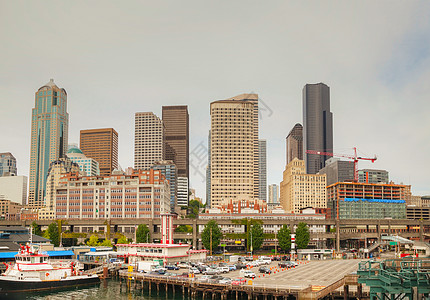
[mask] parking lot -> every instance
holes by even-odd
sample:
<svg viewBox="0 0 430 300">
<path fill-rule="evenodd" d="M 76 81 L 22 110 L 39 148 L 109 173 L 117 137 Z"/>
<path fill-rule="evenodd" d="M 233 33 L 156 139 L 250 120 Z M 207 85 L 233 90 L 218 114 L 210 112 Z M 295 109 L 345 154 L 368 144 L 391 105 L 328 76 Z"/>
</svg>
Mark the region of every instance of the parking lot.
<svg viewBox="0 0 430 300">
<path fill-rule="evenodd" d="M 310 285 L 327 286 L 342 278 L 346 275 L 356 271 L 358 268 L 358 263 L 362 260 L 354 260 L 327 260 L 303 262 L 294 268 L 286 270 L 281 270 L 278 266 L 278 261 L 274 261 L 267 267 L 272 268 L 273 273 L 269 275 L 267 274 L 262 274 L 258 272 L 259 267 L 249 268 L 258 276 L 252 281 L 255 286 L 262 286 L 283 288 L 300 289 L 307 287 Z M 233 279 L 243 277 L 239 270 L 221 273 L 220 276 L 231 278 Z M 187 269 L 182 269 L 175 271 L 168 271 L 178 274 L 180 274 L 187 271 Z M 195 276 L 196 280 L 203 275 L 197 273 Z"/>
</svg>

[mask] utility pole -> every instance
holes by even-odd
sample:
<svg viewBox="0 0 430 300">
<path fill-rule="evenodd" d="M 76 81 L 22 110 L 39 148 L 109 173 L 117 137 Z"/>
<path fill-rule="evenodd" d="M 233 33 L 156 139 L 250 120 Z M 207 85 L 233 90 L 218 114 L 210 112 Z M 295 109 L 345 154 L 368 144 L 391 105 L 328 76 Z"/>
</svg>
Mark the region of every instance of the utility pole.
<svg viewBox="0 0 430 300">
<path fill-rule="evenodd" d="M 277 231 L 275 228 L 275 256 L 277 256 Z"/>
<path fill-rule="evenodd" d="M 212 228 L 210 228 L 210 256 L 212 256 Z"/>
<path fill-rule="evenodd" d="M 250 249 L 252 259 L 253 257 L 253 250 L 252 235 L 252 224 L 250 227 L 251 242 Z"/>
</svg>

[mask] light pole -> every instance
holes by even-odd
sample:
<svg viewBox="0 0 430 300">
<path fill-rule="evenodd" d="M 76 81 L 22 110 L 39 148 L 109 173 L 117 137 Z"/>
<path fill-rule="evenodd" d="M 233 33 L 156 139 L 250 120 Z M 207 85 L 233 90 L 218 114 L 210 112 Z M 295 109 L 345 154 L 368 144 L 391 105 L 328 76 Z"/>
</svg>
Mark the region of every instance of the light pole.
<svg viewBox="0 0 430 300">
<path fill-rule="evenodd" d="M 275 258 L 277 255 L 277 228 L 276 226 L 275 233 Z"/>
<path fill-rule="evenodd" d="M 61 232 L 60 235 L 60 245 L 58 246 L 63 247 L 62 242 L 62 238 L 63 232 Z"/>
<path fill-rule="evenodd" d="M 250 247 L 251 256 L 253 259 L 253 250 L 252 235 L 252 226 L 251 224 L 250 229 L 251 240 Z"/>
<path fill-rule="evenodd" d="M 210 229 L 210 256 L 212 256 L 212 226 Z"/>
</svg>

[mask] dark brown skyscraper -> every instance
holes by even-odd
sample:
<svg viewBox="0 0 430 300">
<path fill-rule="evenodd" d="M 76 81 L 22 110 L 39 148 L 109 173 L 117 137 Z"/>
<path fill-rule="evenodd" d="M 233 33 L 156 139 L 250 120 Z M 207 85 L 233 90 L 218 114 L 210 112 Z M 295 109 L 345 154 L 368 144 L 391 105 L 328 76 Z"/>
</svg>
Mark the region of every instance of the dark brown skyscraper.
<svg viewBox="0 0 430 300">
<path fill-rule="evenodd" d="M 99 163 L 100 173 L 101 176 L 107 176 L 111 175 L 112 171 L 118 167 L 118 135 L 116 131 L 112 128 L 106 128 L 102 129 L 98 129 L 80 130 L 80 148 L 83 153 L 88 157 L 95 159 Z"/>
<path fill-rule="evenodd" d="M 189 115 L 187 106 L 162 106 L 162 118 L 164 126 L 164 160 L 172 160 L 175 164 L 178 170 L 178 177 L 185 177 L 189 178 Z"/>
<path fill-rule="evenodd" d="M 299 160 L 303 160 L 303 127 L 301 124 L 297 123 L 293 128 L 288 135 L 286 139 L 286 165 L 288 165 L 294 158 L 298 158 Z"/>
<path fill-rule="evenodd" d="M 310 150 L 333 153 L 333 128 L 332 114 L 330 111 L 330 88 L 322 82 L 317 84 L 306 84 L 303 90 L 303 148 L 307 174 L 315 174 L 325 166 L 325 161 L 331 157 L 314 154 L 309 154 L 305 152 Z"/>
</svg>

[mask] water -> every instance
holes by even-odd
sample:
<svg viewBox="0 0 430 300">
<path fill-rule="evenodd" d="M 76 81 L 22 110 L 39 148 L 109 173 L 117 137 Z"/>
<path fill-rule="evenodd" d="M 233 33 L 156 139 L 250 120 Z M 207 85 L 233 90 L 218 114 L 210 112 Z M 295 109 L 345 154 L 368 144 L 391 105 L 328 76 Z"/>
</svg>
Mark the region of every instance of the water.
<svg viewBox="0 0 430 300">
<path fill-rule="evenodd" d="M 168 296 L 167 298 L 164 292 L 160 291 L 160 296 L 156 296 L 156 290 L 153 288 L 150 297 L 146 286 L 142 291 L 141 289 L 128 291 L 127 292 L 123 281 L 122 289 L 120 289 L 119 281 L 115 280 L 109 280 L 103 281 L 99 284 L 91 286 L 63 289 L 61 290 L 25 293 L 16 293 L 8 295 L 0 295 L 0 299 L 23 300 L 100 300 L 108 299 L 119 300 L 129 300 L 133 299 L 150 300 L 183 300 L 181 293 L 176 292 L 174 298 L 170 290 Z"/>
</svg>

